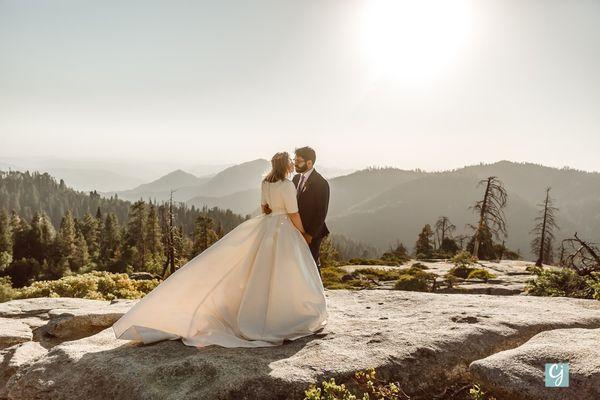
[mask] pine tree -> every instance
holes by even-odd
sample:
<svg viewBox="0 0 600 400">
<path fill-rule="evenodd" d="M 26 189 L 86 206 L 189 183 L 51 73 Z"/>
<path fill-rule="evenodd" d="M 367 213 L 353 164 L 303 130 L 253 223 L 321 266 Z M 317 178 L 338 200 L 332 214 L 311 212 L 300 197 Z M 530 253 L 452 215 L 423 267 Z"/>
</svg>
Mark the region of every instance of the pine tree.
<svg viewBox="0 0 600 400">
<path fill-rule="evenodd" d="M 3 208 L 4 209 L 0 209 L 0 272 L 2 272 L 9 266 L 12 261 L 13 251 L 13 247 L 12 232 L 11 228 L 10 221 L 7 211 Z"/>
<path fill-rule="evenodd" d="M 42 212 L 35 212 L 32 219 L 29 232 L 28 256 L 34 258 L 41 263 L 52 256 L 52 248 L 55 235 L 55 230 L 46 214 Z"/>
<path fill-rule="evenodd" d="M 161 229 L 158 214 L 155 205 L 151 204 L 149 209 L 148 216 L 146 235 L 146 247 L 148 250 L 148 252 L 154 255 L 162 255 L 163 251 L 162 239 L 161 234 Z"/>
<path fill-rule="evenodd" d="M 214 221 L 210 217 L 203 215 L 199 215 L 196 219 L 195 223 L 194 238 L 193 246 L 192 251 L 192 257 L 193 257 L 201 253 L 205 250 L 211 245 L 218 240 L 217 234 L 213 229 L 214 225 Z"/>
<path fill-rule="evenodd" d="M 0 252 L 6 252 L 12 254 L 13 239 L 12 238 L 12 230 L 9 216 L 5 208 L 0 209 Z"/>
<path fill-rule="evenodd" d="M 90 259 L 88 251 L 88 245 L 82 232 L 78 231 L 76 235 L 75 246 L 75 252 L 72 257 L 71 266 L 72 270 L 76 272 L 82 272 L 90 270 Z"/>
<path fill-rule="evenodd" d="M 148 252 L 146 245 L 147 240 L 146 238 L 148 217 L 147 216 L 146 204 L 143 200 L 139 200 L 131 206 L 125 232 L 125 239 L 126 249 L 129 253 L 129 261 L 135 271 L 143 271 L 145 266 Z"/>
<path fill-rule="evenodd" d="M 117 216 L 113 213 L 109 213 L 106 217 L 102 234 L 100 251 L 101 255 L 101 264 L 108 270 L 114 272 L 125 272 L 118 267 L 121 265 L 121 260 L 120 231 Z"/>
<path fill-rule="evenodd" d="M 77 250 L 76 245 L 76 234 L 75 223 L 71 211 L 67 210 L 61 222 L 59 231 L 56 237 L 56 246 L 58 259 L 53 269 L 52 274 L 53 278 L 61 278 L 67 270 L 76 270 L 76 266 L 74 263 L 74 259 Z"/>
<path fill-rule="evenodd" d="M 419 235 L 418 234 L 418 239 L 415 246 L 415 252 L 418 257 L 431 257 L 433 249 L 431 242 L 431 238 L 433 237 L 433 232 L 430 225 L 426 224 Z"/>
<path fill-rule="evenodd" d="M 93 260 L 97 260 L 99 256 L 100 240 L 99 232 L 98 227 L 98 220 L 89 213 L 86 213 L 83 218 L 80 229 L 87 244 L 88 255 L 92 257 Z"/>
</svg>

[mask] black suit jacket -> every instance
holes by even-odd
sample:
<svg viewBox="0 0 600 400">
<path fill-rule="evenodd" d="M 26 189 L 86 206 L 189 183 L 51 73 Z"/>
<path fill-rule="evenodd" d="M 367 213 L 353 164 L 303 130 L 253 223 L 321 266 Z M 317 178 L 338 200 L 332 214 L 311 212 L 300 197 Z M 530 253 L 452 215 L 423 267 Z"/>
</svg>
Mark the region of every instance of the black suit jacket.
<svg viewBox="0 0 600 400">
<path fill-rule="evenodd" d="M 299 211 L 304 230 L 314 238 L 320 238 L 328 235 L 329 231 L 325 222 L 328 209 L 330 190 L 328 182 L 315 170 L 313 170 L 304 185 L 302 192 L 297 194 Z M 293 177 L 293 182 L 297 188 L 299 183 L 301 174 L 298 174 Z"/>
</svg>

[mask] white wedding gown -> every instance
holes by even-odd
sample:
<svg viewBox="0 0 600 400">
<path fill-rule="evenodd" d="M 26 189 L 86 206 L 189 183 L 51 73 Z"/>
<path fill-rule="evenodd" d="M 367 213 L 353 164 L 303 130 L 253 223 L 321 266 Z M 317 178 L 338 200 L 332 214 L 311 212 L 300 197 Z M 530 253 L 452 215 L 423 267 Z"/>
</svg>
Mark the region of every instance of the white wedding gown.
<svg viewBox="0 0 600 400">
<path fill-rule="evenodd" d="M 206 250 L 185 264 L 139 301 L 112 326 L 117 339 L 135 340 L 150 343 L 166 339 L 173 340 L 181 339 L 185 345 L 200 347 L 216 344 L 225 347 L 261 347 L 281 345 L 284 339 L 292 340 L 309 335 L 325 326 L 328 318 L 327 303 L 321 278 L 308 246 L 300 232 L 294 227 L 287 214 L 298 211 L 295 186 L 289 179 L 273 183 L 262 182 L 262 203 L 269 203 L 272 214 L 257 216 L 242 223 Z"/>
</svg>

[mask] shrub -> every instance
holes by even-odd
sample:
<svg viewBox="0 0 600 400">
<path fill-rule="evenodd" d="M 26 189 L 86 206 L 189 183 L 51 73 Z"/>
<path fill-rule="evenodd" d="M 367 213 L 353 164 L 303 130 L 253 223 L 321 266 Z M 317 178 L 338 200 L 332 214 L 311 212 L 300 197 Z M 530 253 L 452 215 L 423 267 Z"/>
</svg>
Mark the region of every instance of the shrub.
<svg viewBox="0 0 600 400">
<path fill-rule="evenodd" d="M 372 282 L 358 278 L 357 275 L 349 274 L 341 268 L 333 266 L 329 267 L 325 267 L 321 268 L 321 276 L 324 287 L 328 289 L 352 289 L 365 288 L 373 286 Z"/>
<path fill-rule="evenodd" d="M 491 273 L 487 270 L 483 268 L 476 268 L 478 269 L 473 269 L 468 275 L 468 279 L 478 279 L 482 280 L 486 282 L 490 279 L 492 279 L 496 277 L 495 275 Z"/>
<path fill-rule="evenodd" d="M 476 269 L 471 267 L 465 266 L 455 266 L 450 269 L 447 273 L 447 275 L 452 275 L 459 278 L 466 279 L 470 274 L 472 272 Z"/>
<path fill-rule="evenodd" d="M 402 390 L 397 382 L 387 382 L 377 379 L 375 370 L 372 368 L 369 370 L 355 372 L 350 388 L 343 384 L 336 384 L 334 377 L 322 382 L 319 388 L 312 383 L 305 392 L 304 400 L 367 400 L 371 399 L 388 400 L 398 400 L 408 398 Z"/>
<path fill-rule="evenodd" d="M 461 251 L 452 258 L 452 262 L 455 266 L 448 271 L 447 275 L 452 275 L 459 278 L 466 279 L 469 275 L 476 268 L 470 267 L 476 260 L 469 252 L 465 251 Z"/>
<path fill-rule="evenodd" d="M 430 268 L 421 263 L 417 262 L 418 263 L 413 263 L 410 268 L 412 269 L 427 270 Z"/>
<path fill-rule="evenodd" d="M 421 291 L 429 292 L 436 290 L 436 281 L 438 277 L 436 274 L 423 271 L 418 264 L 418 267 L 411 266 L 411 268 L 401 270 L 400 275 L 395 284 L 394 289 L 398 290 Z"/>
<path fill-rule="evenodd" d="M 17 290 L 13 288 L 10 277 L 0 277 L 0 303 L 12 300 L 16 298 L 17 294 Z"/>
<path fill-rule="evenodd" d="M 159 284 L 159 280 L 135 280 L 129 279 L 128 275 L 123 273 L 112 273 L 104 271 L 91 271 L 93 272 L 83 274 L 67 276 L 57 280 L 43 281 L 38 281 L 34 282 L 29 286 L 17 290 L 16 298 L 55 297 L 70 297 L 100 300 L 112 300 L 116 298 L 135 299 L 140 298 L 151 291 Z"/>
<path fill-rule="evenodd" d="M 454 256 L 451 261 L 455 266 L 468 266 L 474 264 L 477 260 L 473 257 L 471 253 L 467 251 L 461 251 Z"/>
<path fill-rule="evenodd" d="M 416 291 L 420 291 L 424 292 L 429 291 L 429 285 L 427 280 L 423 277 L 410 274 L 402 274 L 396 282 L 393 288 L 397 290 Z"/>
<path fill-rule="evenodd" d="M 539 296 L 584 298 L 600 300 L 600 273 L 593 273 L 588 276 L 581 276 L 571 269 L 565 268 L 556 270 L 552 269 L 539 269 L 535 270 L 536 278 L 528 281 L 526 289 L 529 294 Z"/>
</svg>

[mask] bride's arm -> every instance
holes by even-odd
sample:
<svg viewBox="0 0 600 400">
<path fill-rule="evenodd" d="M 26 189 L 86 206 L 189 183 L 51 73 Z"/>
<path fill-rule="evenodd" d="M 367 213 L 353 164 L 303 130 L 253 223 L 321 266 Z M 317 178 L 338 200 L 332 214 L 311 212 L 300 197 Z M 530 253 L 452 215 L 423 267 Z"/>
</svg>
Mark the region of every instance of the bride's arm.
<svg viewBox="0 0 600 400">
<path fill-rule="evenodd" d="M 294 212 L 296 213 L 289 213 L 288 215 L 293 225 L 303 234 L 305 233 L 305 232 L 300 216 L 298 212 Z"/>
</svg>

